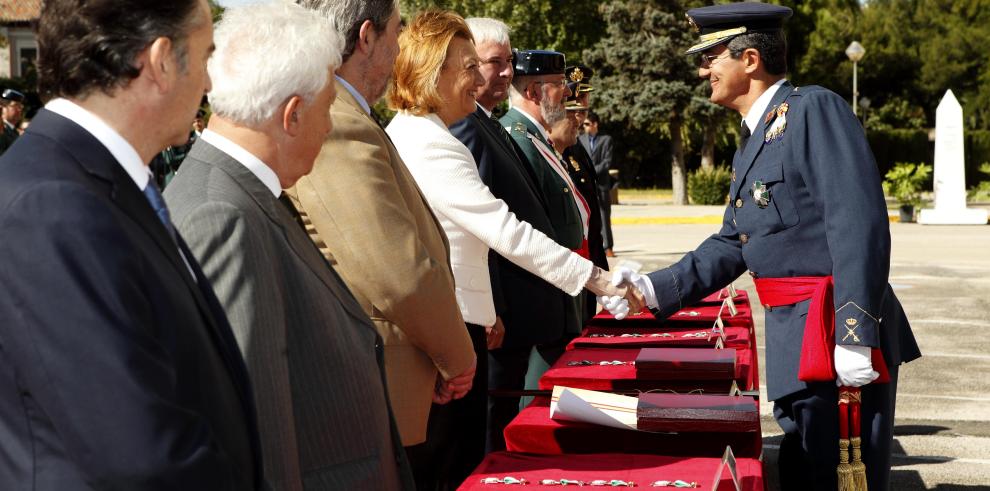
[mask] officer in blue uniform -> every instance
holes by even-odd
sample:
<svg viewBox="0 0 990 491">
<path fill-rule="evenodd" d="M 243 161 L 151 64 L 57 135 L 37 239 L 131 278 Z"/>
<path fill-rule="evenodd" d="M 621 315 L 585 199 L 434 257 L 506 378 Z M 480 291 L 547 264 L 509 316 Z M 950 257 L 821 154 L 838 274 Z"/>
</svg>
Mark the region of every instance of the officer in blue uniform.
<svg viewBox="0 0 990 491">
<path fill-rule="evenodd" d="M 730 198 L 721 230 L 672 266 L 643 276 L 622 268 L 614 275 L 628 280 L 642 289 L 648 306 L 663 318 L 733 281 L 746 270 L 759 281 L 786 282 L 797 277 L 834 282 L 834 346 L 833 359 L 836 381 L 804 382 L 797 377 L 802 358 L 810 355 L 802 347 L 810 300 L 766 309 L 766 363 L 768 399 L 774 401 L 774 414 L 785 434 L 778 453 L 782 489 L 837 489 L 838 442 L 837 385 L 861 387 L 863 456 L 870 491 L 887 490 L 888 484 L 898 366 L 921 356 L 900 304 L 888 283 L 890 251 L 889 223 L 878 171 L 862 127 L 844 100 L 834 93 L 818 86 L 794 87 L 786 79 L 786 44 L 781 26 L 792 10 L 774 5 L 746 2 L 690 9 L 688 16 L 700 32 L 700 42 L 686 52 L 699 55 L 699 76 L 711 82 L 711 101 L 740 113 L 742 140 L 734 157 Z M 878 376 L 870 353 L 878 347 L 890 376 L 890 383 L 870 383 Z M 608 309 L 621 312 L 624 303 L 615 298 L 603 300 Z"/>
</svg>

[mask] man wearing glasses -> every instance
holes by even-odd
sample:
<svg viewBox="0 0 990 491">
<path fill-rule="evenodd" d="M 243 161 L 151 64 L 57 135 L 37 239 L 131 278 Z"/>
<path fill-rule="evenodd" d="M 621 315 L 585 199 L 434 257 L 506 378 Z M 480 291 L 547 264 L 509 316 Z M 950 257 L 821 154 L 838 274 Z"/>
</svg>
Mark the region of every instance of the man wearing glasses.
<svg viewBox="0 0 990 491">
<path fill-rule="evenodd" d="M 729 200 L 721 230 L 672 266 L 643 276 L 621 267 L 613 279 L 629 279 L 640 288 L 653 312 L 661 318 L 697 301 L 749 270 L 766 313 L 766 382 L 768 399 L 774 402 L 774 415 L 785 435 L 778 450 L 781 488 L 836 490 L 841 473 L 851 478 L 849 464 L 839 468 L 840 434 L 856 460 L 861 436 L 863 473 L 870 490 L 888 490 L 898 366 L 921 356 L 902 307 L 888 282 L 891 246 L 888 219 L 879 174 L 862 126 L 841 96 L 817 86 L 795 87 L 786 80 L 786 46 L 782 22 L 792 14 L 789 8 L 761 3 L 744 2 L 691 9 L 687 15 L 700 30 L 700 40 L 686 54 L 702 53 L 698 74 L 710 83 L 711 101 L 740 113 L 742 141 L 734 158 Z M 840 388 L 852 406 L 861 403 L 858 435 L 856 415 L 843 436 L 839 413 Z"/>
<path fill-rule="evenodd" d="M 18 127 L 23 118 L 23 113 L 25 97 L 21 92 L 11 89 L 5 89 L 0 96 L 0 106 L 2 106 L 3 132 L 0 136 L 0 154 L 6 151 L 14 142 L 19 137 Z"/>
</svg>

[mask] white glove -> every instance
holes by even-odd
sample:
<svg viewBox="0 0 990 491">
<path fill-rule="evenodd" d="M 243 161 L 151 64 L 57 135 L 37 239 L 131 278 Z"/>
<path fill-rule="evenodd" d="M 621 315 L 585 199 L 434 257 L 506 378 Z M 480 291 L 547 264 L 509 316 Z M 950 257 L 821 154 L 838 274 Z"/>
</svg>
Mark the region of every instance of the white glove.
<svg viewBox="0 0 990 491">
<path fill-rule="evenodd" d="M 598 296 L 597 301 L 607 310 L 613 315 L 616 320 L 623 320 L 629 313 L 629 302 L 623 296 Z"/>
<path fill-rule="evenodd" d="M 871 354 L 872 347 L 867 346 L 849 345 L 841 345 L 837 344 L 834 351 L 835 368 L 837 376 L 837 386 L 860 387 L 869 383 L 879 377 L 879 373 L 873 370 Z"/>
<path fill-rule="evenodd" d="M 652 283 L 647 276 L 641 275 L 634 270 L 621 265 L 611 272 L 612 274 L 611 280 L 613 285 L 617 286 L 626 281 L 633 284 L 643 295 L 648 307 L 653 308 L 658 308 L 659 306 Z"/>
</svg>

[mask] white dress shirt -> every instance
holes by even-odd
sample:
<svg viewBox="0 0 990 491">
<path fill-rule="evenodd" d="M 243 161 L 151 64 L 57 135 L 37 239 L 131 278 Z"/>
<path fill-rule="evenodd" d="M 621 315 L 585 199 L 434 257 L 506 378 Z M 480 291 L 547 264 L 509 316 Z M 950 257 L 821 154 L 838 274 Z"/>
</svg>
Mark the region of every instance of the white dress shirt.
<svg viewBox="0 0 990 491">
<path fill-rule="evenodd" d="M 69 100 L 62 98 L 56 98 L 45 105 L 45 109 L 60 115 L 79 125 L 83 129 L 93 135 L 111 154 L 143 193 L 149 184 L 152 174 L 148 165 L 142 162 L 140 157 L 135 148 L 121 135 L 98 116 Z M 176 245 L 178 251 L 194 281 L 198 281 L 189 261 L 181 249 Z"/>
<path fill-rule="evenodd" d="M 252 172 L 270 191 L 277 198 L 281 195 L 282 191 L 280 182 L 275 172 L 266 164 L 241 146 L 216 132 L 206 129 L 203 133 L 201 137 L 203 141 L 212 145 L 229 156 Z"/>
<path fill-rule="evenodd" d="M 786 82 L 786 79 L 781 79 L 765 91 L 754 103 L 748 112 L 744 117 L 745 124 L 749 127 L 751 134 L 755 134 L 758 126 L 762 121 L 764 113 L 775 94 L 782 84 Z"/>
<path fill-rule="evenodd" d="M 134 147 L 115 130 L 96 115 L 69 100 L 62 98 L 56 98 L 45 105 L 45 109 L 60 115 L 74 122 L 91 134 L 102 144 L 103 144 L 131 178 L 143 193 L 152 175 L 151 171 L 147 164 L 143 162 Z"/>
</svg>

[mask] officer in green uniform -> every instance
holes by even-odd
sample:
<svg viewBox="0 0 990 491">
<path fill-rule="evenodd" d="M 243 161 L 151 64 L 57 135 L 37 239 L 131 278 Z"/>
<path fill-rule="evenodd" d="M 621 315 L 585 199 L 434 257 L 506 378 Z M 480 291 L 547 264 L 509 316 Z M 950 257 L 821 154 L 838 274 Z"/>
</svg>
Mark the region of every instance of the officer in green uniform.
<svg viewBox="0 0 990 491">
<path fill-rule="evenodd" d="M 0 106 L 2 106 L 3 132 L 0 135 L 0 155 L 4 152 L 12 145 L 19 135 L 17 128 L 23 118 L 24 104 L 25 98 L 24 94 L 16 90 L 10 89 L 5 89 L 0 95 Z"/>
<path fill-rule="evenodd" d="M 586 240 L 588 211 L 579 208 L 581 202 L 561 156 L 551 145 L 550 128 L 566 120 L 565 100 L 571 93 L 564 78 L 564 54 L 550 51 L 519 51 L 515 53 L 514 76 L 509 91 L 511 109 L 499 121 L 511 137 L 543 203 L 557 242 L 588 257 Z M 524 329 L 515 329 L 507 322 L 503 348 L 489 352 L 489 388 L 494 391 L 517 391 L 525 386 L 532 388 L 539 377 L 562 354 L 567 343 L 580 332 L 582 326 L 578 298 L 566 296 L 562 322 L 526 325 Z M 489 432 L 500 434 L 505 425 L 518 413 L 519 399 L 511 397 L 493 397 L 489 402 Z M 490 450 L 502 450 L 500 439 L 490 439 Z M 511 268 L 504 268 L 503 274 L 516 274 Z"/>
<path fill-rule="evenodd" d="M 536 177 L 537 183 L 549 206 L 549 215 L 560 244 L 576 251 L 581 249 L 585 238 L 580 211 L 572 195 L 571 187 L 553 164 L 553 150 L 550 140 L 549 129 L 555 123 L 567 117 L 564 102 L 571 93 L 566 84 L 564 73 L 565 63 L 563 54 L 551 51 L 517 51 L 515 63 L 515 73 L 510 90 L 511 109 L 500 120 L 525 156 Z M 566 175 L 566 167 L 558 160 L 559 167 Z"/>
</svg>

